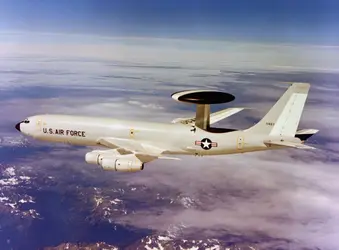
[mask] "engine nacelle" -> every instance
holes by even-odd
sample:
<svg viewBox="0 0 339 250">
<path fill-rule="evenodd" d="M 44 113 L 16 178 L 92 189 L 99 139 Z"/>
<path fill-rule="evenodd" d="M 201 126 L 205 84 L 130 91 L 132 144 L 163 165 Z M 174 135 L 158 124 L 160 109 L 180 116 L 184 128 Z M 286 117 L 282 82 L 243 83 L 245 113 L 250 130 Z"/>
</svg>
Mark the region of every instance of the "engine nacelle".
<svg viewBox="0 0 339 250">
<path fill-rule="evenodd" d="M 115 157 L 101 157 L 99 158 L 100 164 L 104 170 L 117 171 L 130 172 L 134 172 L 139 171 L 144 169 L 144 163 L 135 157 L 131 157 L 119 159 Z"/>
<path fill-rule="evenodd" d="M 90 164 L 99 164 L 98 159 L 100 155 L 100 153 L 94 152 L 88 152 L 90 153 L 86 153 L 85 157 L 85 161 Z"/>
<path fill-rule="evenodd" d="M 117 151 L 115 150 L 95 150 L 88 153 L 86 153 L 85 157 L 85 161 L 90 164 L 95 164 L 100 165 L 100 158 L 106 155 L 109 155 L 111 157 L 117 154 Z"/>
</svg>

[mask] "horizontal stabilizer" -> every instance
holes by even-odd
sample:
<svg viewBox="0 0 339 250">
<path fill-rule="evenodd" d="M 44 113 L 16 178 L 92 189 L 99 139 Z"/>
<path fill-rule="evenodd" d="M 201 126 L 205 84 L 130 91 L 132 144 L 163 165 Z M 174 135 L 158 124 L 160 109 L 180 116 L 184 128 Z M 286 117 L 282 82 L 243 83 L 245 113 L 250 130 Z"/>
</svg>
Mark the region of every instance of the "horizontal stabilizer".
<svg viewBox="0 0 339 250">
<path fill-rule="evenodd" d="M 275 146 L 288 147 L 300 149 L 316 149 L 316 148 L 300 143 L 293 142 L 289 141 L 264 141 L 264 143 L 268 146 Z"/>
<path fill-rule="evenodd" d="M 301 129 L 303 130 L 299 130 L 295 133 L 298 134 L 314 134 L 320 131 L 316 129 Z"/>
<path fill-rule="evenodd" d="M 299 138 L 300 140 L 304 142 L 305 141 L 309 139 L 310 137 L 319 132 L 319 130 L 315 129 L 301 129 L 303 130 L 298 130 L 295 135 L 295 137 Z"/>
<path fill-rule="evenodd" d="M 233 115 L 241 111 L 246 108 L 240 107 L 242 108 L 229 108 L 215 112 L 210 115 L 210 124 L 213 124 L 224 119 Z M 194 125 L 196 119 L 194 118 L 177 118 L 173 120 L 172 123 L 180 123 L 188 125 Z"/>
</svg>

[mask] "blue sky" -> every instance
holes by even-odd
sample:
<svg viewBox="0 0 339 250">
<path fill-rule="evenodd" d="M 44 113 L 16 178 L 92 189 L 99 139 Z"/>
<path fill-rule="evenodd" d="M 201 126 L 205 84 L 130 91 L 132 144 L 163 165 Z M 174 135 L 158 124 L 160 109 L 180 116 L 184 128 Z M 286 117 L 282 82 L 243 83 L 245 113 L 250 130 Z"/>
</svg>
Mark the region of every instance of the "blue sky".
<svg viewBox="0 0 339 250">
<path fill-rule="evenodd" d="M 287 0 L 281 1 L 263 0 L 259 1 L 243 0 L 212 0 L 208 1 L 190 0 L 183 1 L 165 0 L 117 0 L 113 1 L 109 0 L 60 0 L 56 1 L 52 0 L 0 0 L 0 31 L 20 31 L 62 33 L 74 33 L 94 35 L 123 36 L 164 37 L 252 41 L 304 43 L 311 44 L 339 44 L 339 29 L 336 25 L 339 21 L 339 1 L 299 0 Z"/>
</svg>

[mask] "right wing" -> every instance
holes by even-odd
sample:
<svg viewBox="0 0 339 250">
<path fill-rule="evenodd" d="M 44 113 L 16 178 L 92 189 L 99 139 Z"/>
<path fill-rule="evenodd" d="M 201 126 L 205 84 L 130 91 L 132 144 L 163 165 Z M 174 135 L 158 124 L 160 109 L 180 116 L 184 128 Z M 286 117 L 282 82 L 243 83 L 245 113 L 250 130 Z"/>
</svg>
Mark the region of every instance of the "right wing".
<svg viewBox="0 0 339 250">
<path fill-rule="evenodd" d="M 109 148 L 114 149 L 120 154 L 125 155 L 129 154 L 133 154 L 137 157 L 144 162 L 147 162 L 156 159 L 160 159 L 181 160 L 173 157 L 166 157 L 161 154 L 165 153 L 169 149 L 165 149 L 160 146 L 150 144 L 146 142 L 129 139 L 125 139 L 110 137 L 106 137 L 98 139 L 98 144 Z"/>
<path fill-rule="evenodd" d="M 215 112 L 210 115 L 210 124 L 213 124 L 221 120 L 231 116 L 241 111 L 246 108 L 229 108 Z M 172 121 L 172 123 L 181 123 L 187 125 L 194 125 L 195 123 L 195 117 L 193 118 L 177 118 Z"/>
</svg>

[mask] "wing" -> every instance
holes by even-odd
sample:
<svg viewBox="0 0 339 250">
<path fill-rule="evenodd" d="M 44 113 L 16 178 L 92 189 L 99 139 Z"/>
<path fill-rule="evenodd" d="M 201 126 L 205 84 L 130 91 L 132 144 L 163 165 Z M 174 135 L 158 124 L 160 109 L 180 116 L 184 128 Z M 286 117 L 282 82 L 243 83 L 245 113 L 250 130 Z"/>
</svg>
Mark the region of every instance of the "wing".
<svg viewBox="0 0 339 250">
<path fill-rule="evenodd" d="M 228 108 L 223 110 L 215 112 L 210 115 L 210 124 L 213 124 L 221 120 L 231 116 L 241 111 L 246 108 Z M 177 118 L 173 120 L 172 123 L 180 123 L 188 125 L 193 125 L 195 122 L 195 118 Z"/>
<path fill-rule="evenodd" d="M 144 162 L 148 162 L 152 160 L 159 159 L 164 159 L 179 160 L 181 159 L 170 157 L 166 157 L 162 155 L 164 153 L 169 150 L 161 147 L 152 145 L 146 142 L 138 141 L 130 139 L 125 139 L 110 137 L 105 138 L 101 138 L 98 140 L 98 144 L 116 150 L 119 154 L 124 155 L 129 154 L 133 154 L 137 157 Z"/>
</svg>

